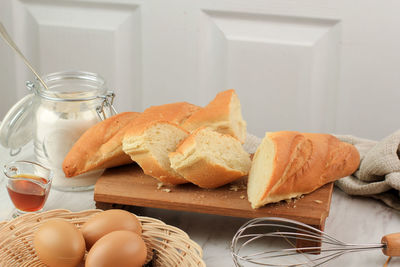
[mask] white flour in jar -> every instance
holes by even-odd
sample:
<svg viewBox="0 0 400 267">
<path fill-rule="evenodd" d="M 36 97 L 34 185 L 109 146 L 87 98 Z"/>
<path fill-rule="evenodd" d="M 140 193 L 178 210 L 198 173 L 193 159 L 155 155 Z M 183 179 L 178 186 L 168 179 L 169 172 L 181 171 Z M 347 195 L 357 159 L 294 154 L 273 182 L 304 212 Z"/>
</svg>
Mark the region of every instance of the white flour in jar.
<svg viewBox="0 0 400 267">
<path fill-rule="evenodd" d="M 55 188 L 60 190 L 64 189 L 73 190 L 74 187 L 88 187 L 94 184 L 103 171 L 96 171 L 70 178 L 66 178 L 62 170 L 62 164 L 65 157 L 73 145 L 86 130 L 99 121 L 97 114 L 94 107 L 86 108 L 82 108 L 83 103 L 70 103 L 55 102 L 39 106 L 36 115 L 36 136 L 34 144 L 35 155 L 37 160 L 45 166 L 54 171 L 54 178 L 52 184 Z"/>
</svg>

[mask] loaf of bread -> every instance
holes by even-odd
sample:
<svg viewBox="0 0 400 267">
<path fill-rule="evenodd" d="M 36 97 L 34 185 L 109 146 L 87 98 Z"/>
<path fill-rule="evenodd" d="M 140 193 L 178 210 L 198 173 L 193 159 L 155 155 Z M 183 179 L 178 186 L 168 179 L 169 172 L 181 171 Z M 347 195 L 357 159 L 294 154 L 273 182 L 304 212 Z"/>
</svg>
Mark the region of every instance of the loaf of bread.
<svg viewBox="0 0 400 267">
<path fill-rule="evenodd" d="M 127 164 L 132 162 L 131 158 L 122 151 L 122 141 L 127 125 L 138 117 L 140 113 L 134 112 L 125 112 L 113 116 L 96 124 L 87 130 L 75 143 L 66 156 L 63 162 L 62 167 L 66 177 L 72 177 L 93 170 L 102 169 Z"/>
<path fill-rule="evenodd" d="M 302 133 L 291 131 L 283 131 L 281 132 L 267 133 L 263 139 L 254 156 L 248 179 L 247 194 L 252 208 L 258 208 L 266 204 L 296 197 L 312 192 L 323 185 L 349 175 L 356 171 L 359 165 L 360 159 L 359 153 L 353 145 L 342 142 L 335 137 L 328 134 Z"/>
<path fill-rule="evenodd" d="M 241 143 L 245 143 L 246 133 L 246 123 L 242 117 L 240 101 L 237 95 L 233 89 L 232 89 L 218 93 L 214 99 L 205 107 L 196 112 L 184 122 L 181 126 L 188 131 L 191 132 L 203 126 L 210 127 L 216 131 L 224 134 L 228 134 L 238 139 Z"/>
<path fill-rule="evenodd" d="M 170 166 L 170 161 L 167 154 L 176 150 L 177 145 L 190 134 L 176 124 L 166 121 L 151 120 L 146 123 L 142 122 L 136 125 L 126 132 L 123 141 L 123 149 L 131 158 L 131 159 L 139 164 L 145 174 L 156 178 L 164 183 L 176 185 L 189 182 L 173 170 Z"/>
<path fill-rule="evenodd" d="M 187 138 L 181 143 L 175 152 L 170 153 L 169 158 L 173 169 L 187 180 L 203 188 L 216 188 L 231 182 L 239 178 L 248 174 L 251 164 L 250 156 L 242 147 L 241 143 L 232 136 L 219 133 L 209 128 L 202 127 L 196 130 Z"/>
</svg>

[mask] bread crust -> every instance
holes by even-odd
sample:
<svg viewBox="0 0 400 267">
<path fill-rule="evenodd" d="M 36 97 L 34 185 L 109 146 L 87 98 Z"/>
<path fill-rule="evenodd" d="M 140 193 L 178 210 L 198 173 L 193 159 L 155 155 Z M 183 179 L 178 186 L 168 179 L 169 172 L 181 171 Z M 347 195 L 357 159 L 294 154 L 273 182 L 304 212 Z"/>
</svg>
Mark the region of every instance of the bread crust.
<svg viewBox="0 0 400 267">
<path fill-rule="evenodd" d="M 228 121 L 230 113 L 230 104 L 232 97 L 236 92 L 232 89 L 218 93 L 216 96 L 206 107 L 198 111 L 188 118 L 185 123 L 181 126 L 189 131 L 192 131 L 203 126 L 209 126 L 204 124 L 210 124 L 222 121 Z"/>
<path fill-rule="evenodd" d="M 149 107 L 133 121 L 129 125 L 127 129 L 123 135 L 128 136 L 138 135 L 142 134 L 147 127 L 148 127 L 150 122 L 164 121 L 173 123 L 179 125 L 186 121 L 192 114 L 201 109 L 201 107 L 185 102 L 176 102 L 178 103 L 173 103 L 156 106 Z"/>
<path fill-rule="evenodd" d="M 234 181 L 248 174 L 235 170 L 231 169 L 231 170 L 219 165 L 214 163 L 203 157 L 197 160 L 197 161 L 192 163 L 191 165 L 176 169 L 185 179 L 198 186 L 202 188 L 209 189 L 216 188 Z"/>
<path fill-rule="evenodd" d="M 64 159 L 62 167 L 66 177 L 72 177 L 89 171 L 117 166 L 127 164 L 132 162 L 129 156 L 124 153 L 122 149 L 122 141 L 127 125 L 138 117 L 140 113 L 136 112 L 125 112 L 113 116 L 96 124 L 90 128 L 77 140 Z"/>
<path fill-rule="evenodd" d="M 204 108 L 196 112 L 184 122 L 181 126 L 185 129 L 191 132 L 199 128 L 204 126 L 211 127 L 216 131 L 221 133 L 228 134 L 236 138 L 243 143 L 245 138 L 245 133 L 238 133 L 232 128 L 231 121 L 231 108 L 235 108 L 232 105 L 233 97 L 237 97 L 234 89 L 231 89 L 218 93 L 214 99 Z M 238 118 L 241 124 L 246 125 L 245 121 L 240 118 Z"/>
<path fill-rule="evenodd" d="M 193 104 L 186 102 L 178 102 L 156 106 L 152 106 L 143 111 L 143 117 L 147 120 L 151 120 L 166 121 L 174 123 L 180 125 L 183 123 L 196 112 L 202 109 L 202 108 Z"/>
<path fill-rule="evenodd" d="M 274 143 L 275 149 L 275 153 L 273 161 L 273 170 L 269 178 L 269 182 L 264 190 L 261 198 L 251 205 L 255 208 L 271 202 L 277 202 L 281 200 L 288 199 L 312 192 L 325 184 L 349 175 L 356 171 L 360 162 L 360 157 L 356 148 L 352 145 L 341 141 L 329 134 L 307 133 L 303 133 L 292 131 L 280 131 L 282 132 L 267 133 L 265 138 L 269 138 Z M 252 175 L 252 170 L 249 174 Z"/>
</svg>

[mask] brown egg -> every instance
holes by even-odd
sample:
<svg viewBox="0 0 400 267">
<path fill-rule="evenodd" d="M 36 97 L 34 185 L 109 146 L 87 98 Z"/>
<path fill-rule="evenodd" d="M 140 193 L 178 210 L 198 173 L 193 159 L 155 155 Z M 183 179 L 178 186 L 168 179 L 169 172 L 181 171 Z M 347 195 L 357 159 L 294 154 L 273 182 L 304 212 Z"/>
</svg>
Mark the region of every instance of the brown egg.
<svg viewBox="0 0 400 267">
<path fill-rule="evenodd" d="M 111 232 L 119 230 L 125 230 L 134 232 L 141 235 L 142 231 L 141 223 L 135 215 L 127 211 L 116 209 L 112 209 L 114 210 L 109 210 L 98 213 L 92 217 L 85 223 L 82 225 L 81 230 L 85 239 L 87 251 L 91 248 L 95 242 L 105 235 Z"/>
<path fill-rule="evenodd" d="M 145 263 L 147 252 L 146 246 L 140 235 L 130 231 L 123 230 L 121 231 L 115 231 L 108 234 L 99 239 L 93 246 L 86 257 L 85 267 L 140 267 Z"/>
<path fill-rule="evenodd" d="M 78 265 L 84 257 L 85 251 L 85 242 L 82 234 L 76 226 L 62 219 L 51 219 L 42 224 L 35 233 L 33 243 L 36 253 L 41 261 L 50 267 L 74 267 Z"/>
</svg>

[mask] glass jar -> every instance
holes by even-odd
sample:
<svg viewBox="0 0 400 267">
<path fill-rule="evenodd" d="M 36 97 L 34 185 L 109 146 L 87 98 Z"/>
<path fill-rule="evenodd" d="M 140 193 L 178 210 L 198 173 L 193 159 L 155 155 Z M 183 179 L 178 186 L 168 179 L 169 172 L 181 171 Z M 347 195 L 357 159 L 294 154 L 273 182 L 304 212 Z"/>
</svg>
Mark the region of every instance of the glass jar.
<svg viewBox="0 0 400 267">
<path fill-rule="evenodd" d="M 35 160 L 54 171 L 53 188 L 65 191 L 79 191 L 92 189 L 96 181 L 104 170 L 91 172 L 71 178 L 66 178 L 62 170 L 62 164 L 65 157 L 73 145 L 86 130 L 98 122 L 116 113 L 113 104 L 114 93 L 107 90 L 106 83 L 98 74 L 80 71 L 66 71 L 49 74 L 42 77 L 49 90 L 43 87 L 39 81 L 27 82 L 27 87 L 32 93 L 28 101 L 23 99 L 16 105 L 20 108 L 13 107 L 9 113 L 14 109 L 14 116 L 11 120 L 6 116 L 2 124 L 9 120 L 10 132 L 17 132 L 17 140 L 7 140 L 13 155 L 21 146 L 22 140 L 33 139 Z M 5 134 L 1 130 L 0 139 L 4 139 L 4 135 L 12 135 L 9 133 Z M 30 138 L 27 137 L 29 129 L 25 129 L 29 127 L 32 133 Z M 15 113 L 22 108 L 22 115 Z"/>
</svg>

